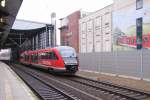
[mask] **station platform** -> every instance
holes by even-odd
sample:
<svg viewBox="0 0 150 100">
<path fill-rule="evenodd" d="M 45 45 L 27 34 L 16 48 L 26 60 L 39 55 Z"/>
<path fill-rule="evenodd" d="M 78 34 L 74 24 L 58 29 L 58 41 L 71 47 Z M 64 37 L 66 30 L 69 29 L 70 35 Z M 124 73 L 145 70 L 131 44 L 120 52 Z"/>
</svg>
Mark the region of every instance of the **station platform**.
<svg viewBox="0 0 150 100">
<path fill-rule="evenodd" d="M 150 93 L 150 81 L 141 80 L 137 79 L 127 78 L 128 77 L 124 78 L 126 77 L 115 76 L 109 75 L 98 73 L 87 71 L 78 71 L 76 74 L 80 76 L 86 77 L 89 78 L 96 80 L 98 80 L 112 83 L 117 84 L 122 86 L 126 86 L 132 88 L 144 91 Z"/>
<path fill-rule="evenodd" d="M 12 68 L 8 68 L 10 67 L 4 63 L 0 61 L 0 100 L 38 100 L 36 96 L 33 93 L 20 78 L 10 69 Z"/>
</svg>

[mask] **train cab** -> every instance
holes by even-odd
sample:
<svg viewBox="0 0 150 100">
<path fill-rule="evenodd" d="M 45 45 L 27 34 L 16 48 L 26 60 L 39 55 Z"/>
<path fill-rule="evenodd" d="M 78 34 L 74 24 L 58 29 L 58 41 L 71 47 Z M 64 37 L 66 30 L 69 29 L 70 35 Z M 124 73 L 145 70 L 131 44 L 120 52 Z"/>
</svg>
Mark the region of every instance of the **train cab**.
<svg viewBox="0 0 150 100">
<path fill-rule="evenodd" d="M 77 55 L 75 49 L 71 47 L 65 46 L 59 46 L 61 47 L 56 47 L 56 48 L 61 56 L 65 66 L 66 70 L 66 71 L 75 72 L 78 70 L 78 64 Z"/>
</svg>

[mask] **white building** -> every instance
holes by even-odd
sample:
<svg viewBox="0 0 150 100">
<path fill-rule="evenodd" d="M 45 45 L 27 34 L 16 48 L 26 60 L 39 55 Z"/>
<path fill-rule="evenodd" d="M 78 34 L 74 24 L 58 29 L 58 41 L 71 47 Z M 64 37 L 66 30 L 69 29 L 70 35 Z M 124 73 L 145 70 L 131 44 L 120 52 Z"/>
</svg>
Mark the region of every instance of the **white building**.
<svg viewBox="0 0 150 100">
<path fill-rule="evenodd" d="M 110 5 L 93 13 L 89 14 L 89 15 L 84 17 L 79 20 L 79 51 L 80 53 L 97 52 L 108 52 L 112 51 L 112 9 L 113 5 Z"/>
</svg>

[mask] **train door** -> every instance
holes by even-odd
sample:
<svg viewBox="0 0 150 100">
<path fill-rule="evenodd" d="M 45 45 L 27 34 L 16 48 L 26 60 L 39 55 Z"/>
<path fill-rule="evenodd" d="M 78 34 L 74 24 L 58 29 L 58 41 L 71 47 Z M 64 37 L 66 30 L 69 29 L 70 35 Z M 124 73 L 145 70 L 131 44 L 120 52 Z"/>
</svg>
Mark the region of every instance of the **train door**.
<svg viewBox="0 0 150 100">
<path fill-rule="evenodd" d="M 53 67 L 56 67 L 57 63 L 57 57 L 55 53 L 54 52 L 50 52 L 50 56 L 51 62 Z"/>
</svg>

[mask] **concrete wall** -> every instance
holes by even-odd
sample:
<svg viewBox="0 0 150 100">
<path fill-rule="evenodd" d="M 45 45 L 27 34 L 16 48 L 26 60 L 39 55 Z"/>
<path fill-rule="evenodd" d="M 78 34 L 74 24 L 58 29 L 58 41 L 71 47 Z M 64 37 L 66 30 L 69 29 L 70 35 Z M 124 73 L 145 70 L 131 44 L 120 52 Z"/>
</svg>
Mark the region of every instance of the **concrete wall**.
<svg viewBox="0 0 150 100">
<path fill-rule="evenodd" d="M 97 72 L 102 73 L 112 74 L 114 75 L 127 76 L 142 79 L 140 78 L 146 79 L 150 79 L 150 64 L 149 60 L 150 58 L 150 54 L 149 50 L 143 50 L 141 51 L 129 51 L 123 52 L 119 51 L 115 52 L 110 52 L 92 53 L 80 53 L 79 56 L 80 67 L 78 68 L 81 70 L 85 70 Z"/>
</svg>

